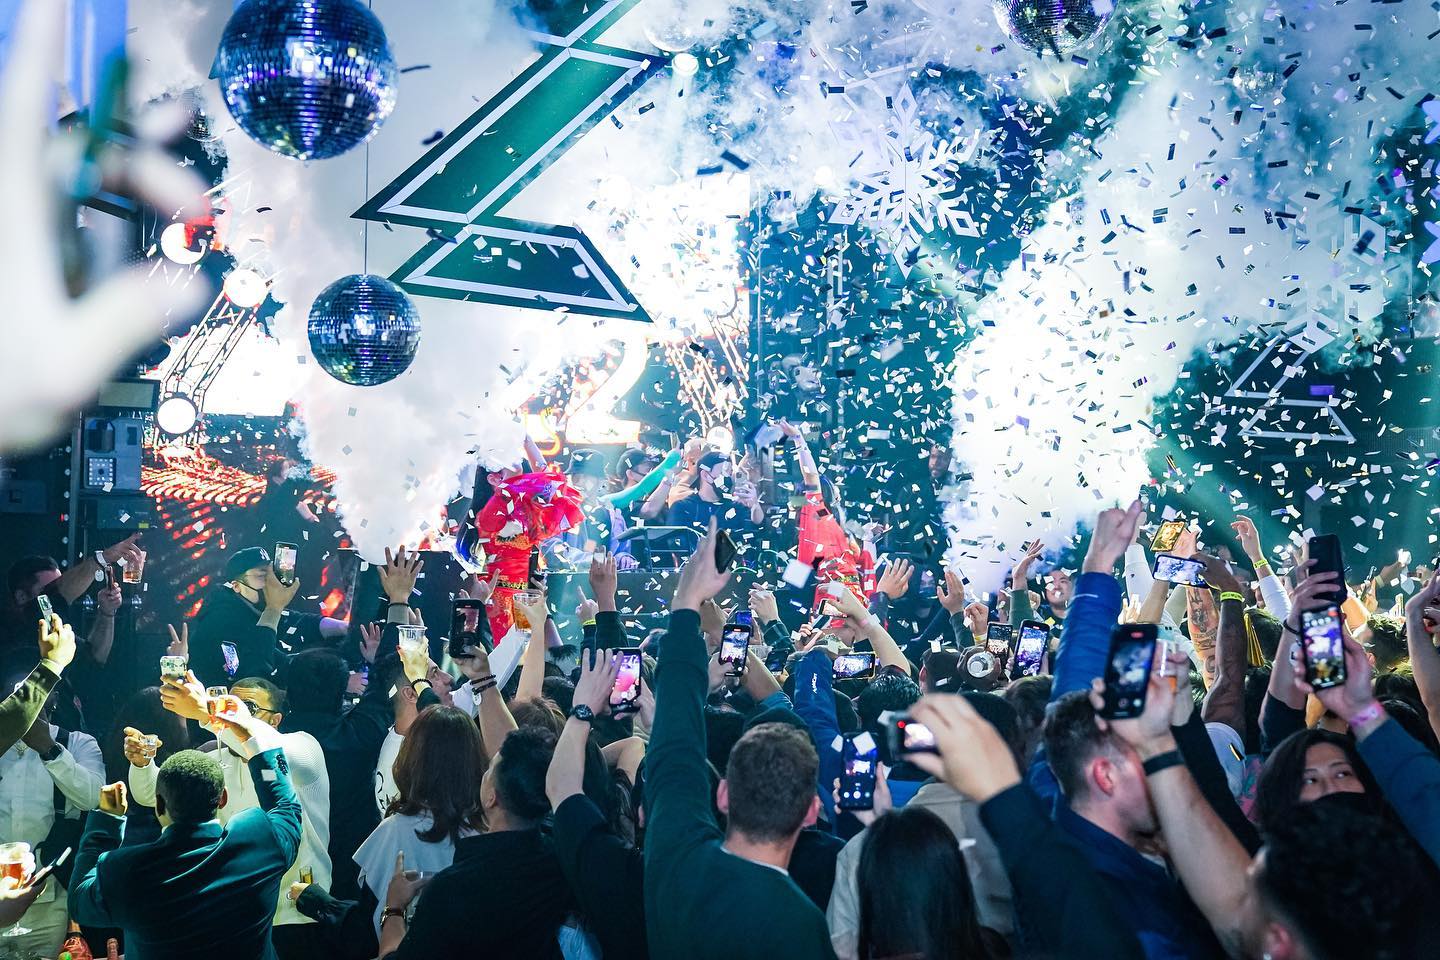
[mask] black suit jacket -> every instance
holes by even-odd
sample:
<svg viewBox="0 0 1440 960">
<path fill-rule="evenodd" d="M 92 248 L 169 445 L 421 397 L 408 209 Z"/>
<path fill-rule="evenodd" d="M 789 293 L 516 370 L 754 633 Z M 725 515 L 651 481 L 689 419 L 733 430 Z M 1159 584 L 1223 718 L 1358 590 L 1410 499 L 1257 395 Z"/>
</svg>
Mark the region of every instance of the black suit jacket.
<svg viewBox="0 0 1440 960">
<path fill-rule="evenodd" d="M 126 936 L 126 956 L 132 960 L 203 957 L 253 960 L 274 957 L 269 936 L 283 875 L 295 859 L 301 836 L 301 808 L 291 786 L 282 749 L 261 753 L 248 762 L 262 808 L 241 813 L 224 826 L 215 820 L 198 824 L 172 824 L 156 841 L 121 848 L 125 819 L 102 814 L 92 815 L 78 853 L 68 903 L 71 917 L 86 926 L 123 928 Z"/>
</svg>

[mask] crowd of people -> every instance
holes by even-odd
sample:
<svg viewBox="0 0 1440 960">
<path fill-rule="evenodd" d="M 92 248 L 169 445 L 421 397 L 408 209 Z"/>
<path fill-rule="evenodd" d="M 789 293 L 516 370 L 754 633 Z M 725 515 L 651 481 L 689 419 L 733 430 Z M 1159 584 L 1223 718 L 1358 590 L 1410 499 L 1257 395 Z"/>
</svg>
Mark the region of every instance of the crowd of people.
<svg viewBox="0 0 1440 960">
<path fill-rule="evenodd" d="M 622 458 L 622 485 L 609 495 L 538 462 L 495 477 L 496 498 L 475 508 L 481 550 L 498 551 L 497 572 L 471 578 L 457 604 L 488 608 L 464 629 L 418 622 L 424 562 L 401 547 L 380 568 L 384 617 L 343 623 L 293 608 L 299 585 L 260 547 L 234 550 L 199 618 L 175 627 L 154 684 L 122 699 L 104 683 L 119 598 L 112 570 L 134 561 L 133 537 L 62 569 L 44 557 L 11 565 L 5 611 L 7 696 L 0 706 L 0 861 L 0 954 L 78 958 L 111 940 L 132 957 L 413 958 L 456 952 L 490 958 L 1260 958 L 1302 960 L 1427 957 L 1440 856 L 1440 577 L 1398 563 L 1349 584 L 1302 551 L 1282 561 L 1245 517 L 1190 521 L 1164 550 L 1204 571 L 1192 586 L 1155 577 L 1147 543 L 1155 522 L 1138 502 L 1096 516 L 1081 554 L 1038 542 L 1018 546 L 1006 589 L 984 597 L 956 570 L 920 570 L 847 525 L 798 428 L 780 424 L 801 476 L 792 559 L 808 572 L 803 610 L 782 602 L 778 570 L 739 591 L 726 545 L 764 520 L 755 477 L 727 455 L 690 446 L 662 458 L 640 451 Z M 642 635 L 619 585 L 628 554 L 608 532 L 582 533 L 598 502 L 611 523 L 661 515 L 702 532 L 691 557 L 671 575 L 668 628 Z M 566 535 L 589 556 L 587 595 L 569 637 L 528 564 L 531 553 Z M 1335 604 L 1344 670 L 1310 671 L 1310 617 Z M 934 619 L 907 630 L 893 612 L 930 573 Z M 1114 654 L 1132 636 L 1151 638 L 1142 656 Z M 77 600 L 95 590 L 95 615 L 82 618 Z M 575 512 L 551 514 L 576 483 Z M 578 646 L 578 666 L 556 653 Z"/>
</svg>

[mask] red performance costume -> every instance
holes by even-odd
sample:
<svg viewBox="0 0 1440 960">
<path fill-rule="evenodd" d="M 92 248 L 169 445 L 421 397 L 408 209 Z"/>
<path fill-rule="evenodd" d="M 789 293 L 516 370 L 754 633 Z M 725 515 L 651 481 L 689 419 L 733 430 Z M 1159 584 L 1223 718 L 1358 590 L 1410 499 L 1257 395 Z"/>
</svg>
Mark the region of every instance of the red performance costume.
<svg viewBox="0 0 1440 960">
<path fill-rule="evenodd" d="M 479 548 L 484 550 L 494 574 L 499 574 L 487 609 L 493 637 L 497 646 L 513 626 L 513 594 L 527 588 L 532 550 L 545 540 L 570 530 L 583 521 L 582 494 L 572 486 L 558 467 L 552 465 L 539 472 L 519 474 L 502 481 L 474 520 Z"/>
<path fill-rule="evenodd" d="M 798 560 L 817 569 L 815 606 L 823 599 L 822 588 L 833 581 L 842 583 L 865 603 L 876 586 L 874 557 L 865 549 L 857 547 L 825 504 L 823 496 L 818 490 L 809 490 L 797 517 L 798 533 Z"/>
</svg>

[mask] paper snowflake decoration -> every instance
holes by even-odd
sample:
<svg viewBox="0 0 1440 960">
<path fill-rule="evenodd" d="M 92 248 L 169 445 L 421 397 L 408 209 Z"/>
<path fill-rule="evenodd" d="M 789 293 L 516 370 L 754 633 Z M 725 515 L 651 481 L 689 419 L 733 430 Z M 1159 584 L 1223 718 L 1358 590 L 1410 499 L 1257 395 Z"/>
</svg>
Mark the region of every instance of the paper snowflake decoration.
<svg viewBox="0 0 1440 960">
<path fill-rule="evenodd" d="M 892 99 L 883 129 L 864 130 L 853 124 L 831 125 L 839 142 L 852 150 L 852 183 L 848 195 L 840 200 L 829 219 L 834 224 L 865 222 L 883 242 L 906 276 L 924 237 L 939 227 L 955 235 L 977 237 L 981 235 L 958 187 L 957 174 L 961 166 L 971 160 L 980 142 L 980 132 L 961 140 L 939 139 L 919 122 L 916 99 L 907 85 Z"/>
<path fill-rule="evenodd" d="M 1426 137 L 1424 142 L 1428 144 L 1440 139 L 1440 99 L 1431 99 L 1423 104 L 1424 112 L 1431 121 L 1433 125 Z M 1426 229 L 1435 239 L 1429 246 L 1422 255 L 1422 262 L 1428 264 L 1440 261 L 1440 223 L 1424 223 Z M 1431 192 L 1436 198 L 1440 200 L 1440 187 Z"/>
</svg>

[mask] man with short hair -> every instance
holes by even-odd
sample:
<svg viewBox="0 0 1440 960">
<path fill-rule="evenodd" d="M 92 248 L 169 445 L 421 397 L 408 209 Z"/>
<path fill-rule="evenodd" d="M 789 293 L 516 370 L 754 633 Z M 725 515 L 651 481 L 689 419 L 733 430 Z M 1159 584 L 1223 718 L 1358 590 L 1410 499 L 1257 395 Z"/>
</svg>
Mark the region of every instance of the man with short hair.
<svg viewBox="0 0 1440 960">
<path fill-rule="evenodd" d="M 155 808 L 163 833 L 151 843 L 121 847 L 128 804 L 123 782 L 104 787 L 99 813 L 93 815 L 76 857 L 75 880 L 69 897 L 71 913 L 80 924 L 124 929 L 127 955 L 145 960 L 198 957 L 273 958 L 271 923 L 283 876 L 294 860 L 301 841 L 301 809 L 291 786 L 289 767 L 277 733 L 244 711 L 226 723 L 227 737 L 246 759 L 248 788 L 257 797 L 256 806 L 220 820 L 220 810 L 227 804 L 227 777 L 214 755 L 186 749 L 168 757 L 155 780 Z"/>
<path fill-rule="evenodd" d="M 284 749 L 291 782 L 301 804 L 301 836 L 298 855 L 284 876 L 283 891 L 307 873 L 311 882 L 329 888 L 332 870 L 329 852 L 331 796 L 330 783 L 323 750 L 312 735 L 302 732 L 276 733 L 277 743 Z M 221 729 L 213 753 L 224 773 L 227 793 L 217 812 L 222 825 L 245 811 L 260 807 L 261 798 L 248 774 L 245 756 L 233 729 Z M 323 952 L 323 940 L 314 921 L 298 912 L 294 902 L 282 894 L 276 900 L 272 941 L 280 960 L 311 958 Z M 253 677 L 240 680 L 230 690 L 254 717 L 277 730 L 284 724 L 285 693 L 265 678 Z M 189 720 L 204 722 L 210 719 L 207 693 L 192 674 L 186 683 L 165 680 L 161 696 L 167 710 Z M 156 771 L 153 763 L 139 768 L 132 763 L 128 781 L 134 800 L 146 806 L 156 805 Z"/>
<path fill-rule="evenodd" d="M 670 507 L 668 521 L 670 525 L 706 529 L 712 519 L 716 520 L 720 528 L 738 532 L 748 532 L 764 521 L 764 516 L 754 486 L 744 479 L 736 481 L 733 463 L 727 455 L 717 452 L 709 452 L 700 457 L 697 466 L 696 490 Z"/>
<path fill-rule="evenodd" d="M 540 960 L 561 958 L 560 932 L 576 903 L 550 840 L 539 828 L 551 809 L 546 792 L 546 775 L 555 750 L 556 734 L 541 727 L 522 727 L 507 734 L 482 779 L 480 797 L 487 828 L 485 833 L 456 840 L 454 864 L 438 873 L 420 896 L 412 921 L 407 924 L 404 913 L 411 894 L 399 883 L 392 881 L 382 917 L 379 957 L 400 960 L 438 957 L 454 951 L 457 923 L 474 933 L 469 952 L 493 960 Z"/>
<path fill-rule="evenodd" d="M 699 607 L 725 587 L 730 575 L 716 571 L 716 521 L 711 518 L 707 537 L 680 573 L 656 679 L 656 713 L 646 757 L 645 911 L 651 956 L 725 959 L 833 957 L 824 916 L 789 877 L 787 867 L 800 830 L 815 822 L 821 805 L 815 790 L 818 757 L 806 734 L 785 724 L 760 724 L 743 735 L 733 748 L 716 799 L 728 822 L 723 836 L 711 812 L 703 711 L 708 684 L 706 646 L 700 634 Z M 743 926 L 732 926 L 724 936 L 716 936 L 716 916 L 744 918 Z"/>
</svg>

